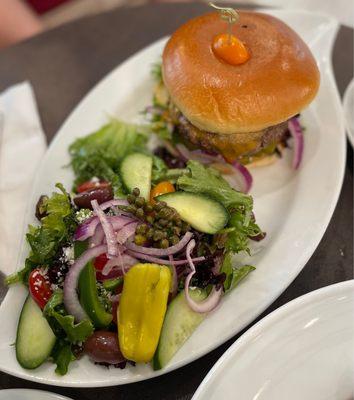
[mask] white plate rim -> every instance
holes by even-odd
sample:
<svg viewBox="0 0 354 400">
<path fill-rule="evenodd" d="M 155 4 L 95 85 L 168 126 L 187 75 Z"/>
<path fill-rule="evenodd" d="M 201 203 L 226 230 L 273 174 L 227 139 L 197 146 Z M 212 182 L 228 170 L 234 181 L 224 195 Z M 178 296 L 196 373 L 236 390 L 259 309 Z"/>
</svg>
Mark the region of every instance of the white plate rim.
<svg viewBox="0 0 354 400">
<path fill-rule="evenodd" d="M 326 286 L 305 294 L 283 305 L 267 315 L 249 329 L 230 346 L 226 351 L 218 360 L 203 380 L 194 394 L 191 400 L 203 400 L 204 394 L 215 375 L 223 369 L 223 364 L 230 360 L 235 352 L 247 345 L 254 339 L 274 326 L 276 326 L 276 322 L 280 320 L 284 320 L 288 315 L 302 307 L 307 305 L 312 302 L 318 300 L 323 300 L 328 296 L 335 295 L 350 288 L 354 290 L 354 279 L 349 280 Z"/>
<path fill-rule="evenodd" d="M 346 88 L 344 93 L 343 100 L 343 107 L 344 117 L 346 128 L 347 136 L 353 148 L 354 146 L 354 127 L 351 127 L 350 124 L 349 118 L 347 118 L 347 114 L 349 107 L 350 95 L 354 96 L 353 91 L 354 93 L 354 77 L 353 77 Z M 352 113 L 354 113 L 354 110 L 352 110 Z"/>
<path fill-rule="evenodd" d="M 288 275 L 287 283 L 274 291 L 267 301 L 253 311 L 252 317 L 249 321 L 242 324 L 237 331 L 230 332 L 222 337 L 219 341 L 211 344 L 207 350 L 194 353 L 187 361 L 181 361 L 173 364 L 160 371 L 156 371 L 152 374 L 141 376 L 135 376 L 123 381 L 118 379 L 107 382 L 86 382 L 83 384 L 79 382 L 72 382 L 62 381 L 58 379 L 50 379 L 29 375 L 21 369 L 15 371 L 6 369 L 6 367 L 0 364 L 0 370 L 20 378 L 45 384 L 58 386 L 75 387 L 103 387 L 127 384 L 157 377 L 173 371 L 198 359 L 229 340 L 244 328 L 267 308 L 291 283 L 301 271 L 316 249 L 326 230 L 332 216 L 339 197 L 343 181 L 345 170 L 345 157 L 342 157 L 342 164 L 338 171 L 337 185 L 333 190 L 332 202 L 328 208 L 326 215 L 320 229 L 318 229 L 316 237 L 313 241 L 313 245 L 299 259 L 297 270 Z M 167 39 L 164 37 L 143 48 L 128 58 L 122 63 L 118 65 L 95 85 L 81 100 L 67 117 L 50 144 L 49 149 L 54 146 L 60 135 L 61 131 L 65 129 L 70 122 L 72 116 L 91 94 L 95 90 L 109 80 L 116 70 L 118 68 L 135 58 L 137 58 L 145 51 L 159 42 Z M 334 41 L 339 24 L 335 19 L 321 13 L 314 13 L 309 11 L 299 10 L 263 9 L 260 8 L 255 11 L 262 11 L 271 14 L 274 12 L 286 14 L 299 13 L 310 16 L 326 18 L 329 27 L 331 40 L 328 43 L 326 49 L 331 52 L 333 48 Z M 333 67 L 330 62 L 327 66 L 329 69 L 328 78 L 335 89 L 333 93 L 335 103 L 340 104 L 340 96 L 334 78 Z M 343 131 L 341 146 L 336 149 L 345 155 L 345 151 L 346 145 L 344 132 Z M 7 303 L 11 291 L 11 287 L 6 297 L 1 306 Z M 38 174 L 32 187 L 35 188 L 40 177 Z M 45 164 L 48 154 L 48 150 L 41 163 L 41 165 Z"/>
<path fill-rule="evenodd" d="M 0 400 L 1 400 L 2 394 L 10 393 L 19 394 L 28 393 L 39 394 L 44 394 L 48 396 L 48 400 L 73 400 L 70 398 L 54 392 L 51 392 L 43 390 L 36 389 L 20 388 L 7 388 L 9 389 L 4 389 L 0 390 Z"/>
</svg>

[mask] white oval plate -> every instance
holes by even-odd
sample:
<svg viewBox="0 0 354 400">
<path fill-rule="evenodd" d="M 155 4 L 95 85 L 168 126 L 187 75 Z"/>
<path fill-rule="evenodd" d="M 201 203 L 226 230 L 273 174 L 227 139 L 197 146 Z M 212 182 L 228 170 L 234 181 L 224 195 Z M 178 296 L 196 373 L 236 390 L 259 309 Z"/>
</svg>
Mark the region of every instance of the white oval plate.
<svg viewBox="0 0 354 400">
<path fill-rule="evenodd" d="M 0 370 L 27 379 L 55 385 L 86 387 L 124 384 L 157 376 L 180 367 L 206 354 L 232 337 L 253 320 L 277 298 L 299 273 L 313 253 L 324 233 L 334 210 L 342 184 L 345 161 L 345 136 L 339 96 L 335 84 L 330 61 L 331 51 L 337 28 L 337 22 L 327 17 L 306 12 L 271 11 L 298 31 L 311 48 L 318 62 L 322 77 L 320 91 L 315 101 L 303 114 L 303 123 L 306 127 L 305 149 L 302 167 L 297 173 L 290 169 L 291 151 L 275 165 L 254 171 L 255 184 L 253 192 L 257 219 L 268 235 L 262 246 L 266 247 L 251 259 L 257 269 L 240 287 L 224 299 L 219 309 L 211 313 L 165 369 L 155 373 L 149 365 L 108 370 L 95 365 L 84 359 L 73 363 L 68 374 L 62 377 L 56 375 L 52 364 L 47 363 L 33 371 L 21 369 L 16 360 L 13 344 L 15 340 L 18 317 L 27 291 L 21 286 L 11 287 L 0 309 Z M 73 177 L 69 168 L 63 169 L 69 162 L 67 150 L 70 143 L 76 138 L 95 130 L 106 121 L 107 115 L 116 115 L 126 120 L 135 120 L 143 108 L 151 102 L 153 83 L 150 73 L 150 66 L 159 59 L 166 39 L 161 39 L 129 59 L 103 79 L 83 100 L 68 118 L 53 141 L 40 168 L 31 198 L 26 223 L 35 223 L 34 211 L 35 204 L 40 194 L 51 192 L 55 182 L 61 181 L 65 186 L 70 187 Z M 22 266 L 29 249 L 24 242 L 17 265 Z"/>
<path fill-rule="evenodd" d="M 354 281 L 352 280 L 323 288 L 305 295 L 288 303 L 267 316 L 255 325 L 237 340 L 222 356 L 208 374 L 194 395 L 193 400 L 230 400 L 236 398 L 246 400 L 347 400 L 354 399 Z"/>
</svg>

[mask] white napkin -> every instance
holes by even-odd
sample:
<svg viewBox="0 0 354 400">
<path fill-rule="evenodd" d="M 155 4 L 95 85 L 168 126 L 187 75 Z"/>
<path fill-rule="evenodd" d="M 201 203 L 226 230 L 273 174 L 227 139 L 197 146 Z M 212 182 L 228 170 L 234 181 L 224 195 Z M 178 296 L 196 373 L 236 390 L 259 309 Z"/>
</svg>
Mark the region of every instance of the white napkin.
<svg viewBox="0 0 354 400">
<path fill-rule="evenodd" d="M 31 190 L 33 178 L 46 149 L 46 142 L 39 116 L 33 91 L 29 82 L 24 82 L 11 87 L 0 94 L 0 270 L 7 275 L 15 271 L 17 259 L 23 232 L 23 222 L 28 200 Z"/>
</svg>

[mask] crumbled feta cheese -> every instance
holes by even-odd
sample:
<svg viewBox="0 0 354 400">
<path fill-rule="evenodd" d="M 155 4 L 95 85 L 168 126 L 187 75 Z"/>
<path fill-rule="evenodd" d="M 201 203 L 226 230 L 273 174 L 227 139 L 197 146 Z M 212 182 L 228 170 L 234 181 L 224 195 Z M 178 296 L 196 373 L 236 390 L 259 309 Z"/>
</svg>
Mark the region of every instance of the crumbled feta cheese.
<svg viewBox="0 0 354 400">
<path fill-rule="evenodd" d="M 77 211 L 75 215 L 75 218 L 78 223 L 81 224 L 91 217 L 92 217 L 93 213 L 91 210 L 87 209 L 82 209 L 78 211 Z"/>
<path fill-rule="evenodd" d="M 63 250 L 64 261 L 70 263 L 68 264 L 73 264 L 74 262 L 74 247 L 72 246 L 68 246 L 70 247 L 64 247 Z"/>
</svg>

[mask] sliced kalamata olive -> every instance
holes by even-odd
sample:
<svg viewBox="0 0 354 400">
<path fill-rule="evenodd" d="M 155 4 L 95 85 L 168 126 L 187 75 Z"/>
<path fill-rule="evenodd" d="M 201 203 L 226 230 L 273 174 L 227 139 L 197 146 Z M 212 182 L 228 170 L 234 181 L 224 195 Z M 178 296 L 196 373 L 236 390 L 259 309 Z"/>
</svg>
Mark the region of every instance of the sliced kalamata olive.
<svg viewBox="0 0 354 400">
<path fill-rule="evenodd" d="M 266 236 L 266 232 L 263 232 L 259 233 L 259 234 L 255 236 L 251 236 L 249 237 L 251 240 L 259 242 L 259 241 L 263 240 Z"/>
<path fill-rule="evenodd" d="M 117 332 L 113 332 L 101 330 L 102 331 L 95 331 L 92 336 L 89 337 L 84 344 L 84 351 L 89 357 L 92 361 L 100 363 L 117 364 L 125 360 L 119 348 L 118 340 L 118 336 Z"/>
<path fill-rule="evenodd" d="M 46 208 L 46 201 L 48 200 L 48 196 L 44 195 L 41 195 L 36 205 L 36 210 L 35 215 L 38 220 L 40 220 L 47 215 Z"/>
<path fill-rule="evenodd" d="M 113 191 L 111 186 L 108 186 L 90 190 L 79 194 L 73 199 L 74 202 L 77 207 L 82 208 L 92 209 L 91 202 L 92 200 L 96 200 L 100 204 L 113 199 Z"/>
</svg>

